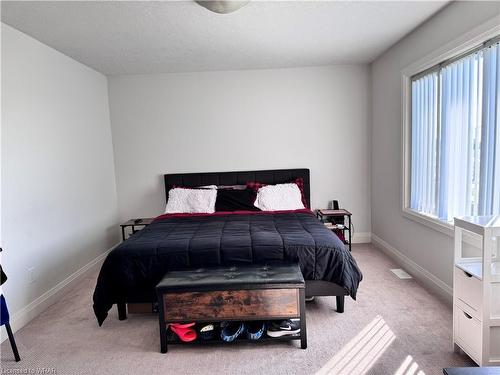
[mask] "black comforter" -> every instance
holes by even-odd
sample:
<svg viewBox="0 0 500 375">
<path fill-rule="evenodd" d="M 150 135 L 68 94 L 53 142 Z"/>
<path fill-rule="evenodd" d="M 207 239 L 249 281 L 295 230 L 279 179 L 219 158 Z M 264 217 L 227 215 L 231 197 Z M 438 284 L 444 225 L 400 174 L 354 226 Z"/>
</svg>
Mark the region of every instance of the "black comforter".
<svg viewBox="0 0 500 375">
<path fill-rule="evenodd" d="M 105 260 L 99 275 L 93 297 L 95 314 L 100 326 L 105 319 L 109 310 L 115 302 L 150 302 L 155 300 L 155 286 L 167 271 L 177 269 L 253 263 L 298 262 L 306 280 L 321 280 L 333 282 L 347 289 L 350 295 L 355 299 L 357 288 L 362 276 L 353 257 L 336 235 L 319 222 L 309 210 L 272 213 L 219 214 L 209 215 L 166 215 L 156 220 L 146 228 L 133 235 L 112 251 Z"/>
</svg>

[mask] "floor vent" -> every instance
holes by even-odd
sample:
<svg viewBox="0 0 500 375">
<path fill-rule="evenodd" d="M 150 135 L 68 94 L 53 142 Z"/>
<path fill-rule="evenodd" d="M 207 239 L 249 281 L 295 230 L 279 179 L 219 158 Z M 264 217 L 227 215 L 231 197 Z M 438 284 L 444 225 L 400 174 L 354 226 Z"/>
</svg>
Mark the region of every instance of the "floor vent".
<svg viewBox="0 0 500 375">
<path fill-rule="evenodd" d="M 403 279 L 412 279 L 412 276 L 402 269 L 390 269 L 391 272 L 395 274 L 398 278 Z"/>
</svg>

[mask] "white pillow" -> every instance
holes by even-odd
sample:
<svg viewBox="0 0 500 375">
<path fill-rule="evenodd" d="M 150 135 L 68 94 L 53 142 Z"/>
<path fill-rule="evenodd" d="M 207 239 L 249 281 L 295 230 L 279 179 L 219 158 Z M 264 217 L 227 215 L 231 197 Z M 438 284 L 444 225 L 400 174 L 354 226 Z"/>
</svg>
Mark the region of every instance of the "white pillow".
<svg viewBox="0 0 500 375">
<path fill-rule="evenodd" d="M 169 191 L 169 196 L 166 207 L 165 213 L 215 213 L 215 204 L 217 193 L 217 189 L 196 189 L 174 188 Z"/>
<path fill-rule="evenodd" d="M 264 211 L 287 210 L 303 209 L 305 208 L 303 204 L 300 190 L 296 183 L 289 183 L 285 184 L 269 185 L 260 188 L 257 193 L 257 197 L 254 204 L 258 208 Z"/>
</svg>

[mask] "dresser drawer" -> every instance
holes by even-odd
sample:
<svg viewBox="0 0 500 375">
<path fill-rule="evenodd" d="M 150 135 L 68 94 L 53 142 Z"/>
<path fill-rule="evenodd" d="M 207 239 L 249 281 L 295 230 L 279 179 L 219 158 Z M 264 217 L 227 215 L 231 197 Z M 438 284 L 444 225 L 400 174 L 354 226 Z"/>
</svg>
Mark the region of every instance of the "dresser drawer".
<svg viewBox="0 0 500 375">
<path fill-rule="evenodd" d="M 192 321 L 212 319 L 274 319 L 294 317 L 299 317 L 299 289 L 263 289 L 261 290 L 246 290 L 224 291 L 168 293 L 163 295 L 165 321 L 171 322 L 178 321 Z"/>
<path fill-rule="evenodd" d="M 457 267 L 455 268 L 454 287 L 454 291 L 456 298 L 469 306 L 473 311 L 473 315 L 480 319 L 481 319 L 482 309 L 482 288 L 481 281 Z"/>
<path fill-rule="evenodd" d="M 477 362 L 480 360 L 482 354 L 481 350 L 482 346 L 482 335 L 481 322 L 466 312 L 462 310 L 459 306 L 455 305 L 454 308 L 454 334 L 456 343 L 473 359 Z"/>
</svg>

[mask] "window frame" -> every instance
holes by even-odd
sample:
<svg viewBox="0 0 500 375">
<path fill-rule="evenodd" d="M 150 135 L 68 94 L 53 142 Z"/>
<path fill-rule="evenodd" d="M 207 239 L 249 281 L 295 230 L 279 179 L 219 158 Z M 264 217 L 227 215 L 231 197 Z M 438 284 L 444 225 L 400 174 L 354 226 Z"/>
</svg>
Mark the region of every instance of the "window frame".
<svg viewBox="0 0 500 375">
<path fill-rule="evenodd" d="M 486 22 L 449 43 L 423 58 L 403 69 L 401 73 L 402 96 L 401 107 L 402 120 L 401 143 L 401 205 L 402 215 L 406 218 L 414 221 L 452 237 L 453 237 L 453 226 L 451 223 L 426 215 L 414 210 L 410 207 L 411 169 L 411 158 L 412 108 L 411 104 L 412 82 L 415 76 L 437 68 L 438 65 L 461 56 L 466 53 L 471 51 L 481 45 L 485 42 L 499 35 L 500 31 L 500 16 L 496 16 Z"/>
</svg>

